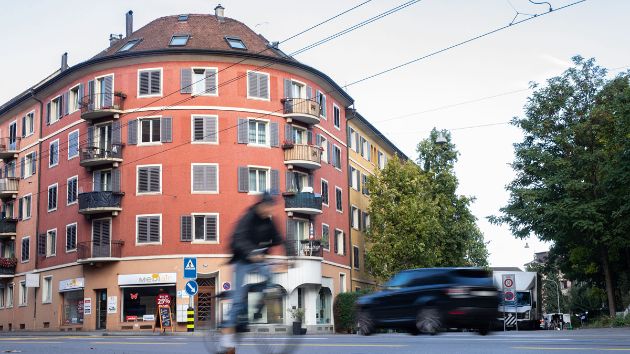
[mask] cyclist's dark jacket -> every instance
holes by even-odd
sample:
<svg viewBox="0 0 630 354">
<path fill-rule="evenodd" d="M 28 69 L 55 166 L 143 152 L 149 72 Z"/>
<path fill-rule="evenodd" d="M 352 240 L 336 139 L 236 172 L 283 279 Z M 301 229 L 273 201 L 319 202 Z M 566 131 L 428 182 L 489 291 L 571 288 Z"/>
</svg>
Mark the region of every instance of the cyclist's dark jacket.
<svg viewBox="0 0 630 354">
<path fill-rule="evenodd" d="M 251 206 L 247 211 L 245 215 L 240 219 L 232 236 L 230 247 L 233 254 L 230 264 L 239 261 L 248 262 L 247 257 L 256 249 L 284 244 L 279 232 L 271 218 L 261 218 L 256 211 L 255 206 Z"/>
</svg>

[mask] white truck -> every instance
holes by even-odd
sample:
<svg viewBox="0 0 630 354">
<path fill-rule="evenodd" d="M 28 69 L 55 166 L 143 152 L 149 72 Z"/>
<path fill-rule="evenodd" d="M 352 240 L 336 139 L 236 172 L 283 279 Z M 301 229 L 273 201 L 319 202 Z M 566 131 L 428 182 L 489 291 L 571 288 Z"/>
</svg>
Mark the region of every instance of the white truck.
<svg viewBox="0 0 630 354">
<path fill-rule="evenodd" d="M 514 271 L 493 271 L 493 277 L 495 285 L 498 289 L 501 296 L 500 300 L 499 309 L 500 316 L 498 319 L 501 327 L 505 326 L 506 329 L 515 329 L 518 323 L 518 330 L 533 329 L 539 329 L 542 316 L 541 305 L 540 281 L 538 273 L 534 272 Z M 503 290 L 503 274 L 514 274 L 514 279 L 515 301 L 509 302 L 505 302 Z"/>
</svg>

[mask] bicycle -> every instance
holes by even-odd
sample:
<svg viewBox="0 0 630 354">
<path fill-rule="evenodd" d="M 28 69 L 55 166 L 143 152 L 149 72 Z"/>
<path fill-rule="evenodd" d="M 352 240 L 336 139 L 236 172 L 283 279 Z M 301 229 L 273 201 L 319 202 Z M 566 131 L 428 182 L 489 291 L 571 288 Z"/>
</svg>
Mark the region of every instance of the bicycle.
<svg viewBox="0 0 630 354">
<path fill-rule="evenodd" d="M 293 336 L 292 327 L 284 323 L 285 319 L 284 315 L 288 299 L 288 295 L 282 287 L 273 283 L 271 277 L 263 277 L 262 281 L 245 285 L 248 296 L 248 314 L 239 314 L 239 320 L 236 328 L 235 339 L 237 351 L 252 347 L 262 354 L 290 354 L 296 350 L 300 342 L 300 336 Z M 204 338 L 205 346 L 209 354 L 221 353 L 220 346 L 222 333 L 220 328 L 212 329 L 200 329 L 205 332 Z M 279 306 L 282 314 L 281 318 L 282 322 L 265 327 L 252 326 L 251 321 L 262 323 L 265 318 L 269 322 L 269 313 L 268 309 L 270 305 Z M 271 260 L 265 259 L 265 262 L 257 263 L 255 273 L 274 274 L 270 272 L 261 271 L 263 267 L 270 267 L 281 265 L 293 266 L 288 260 L 282 259 Z M 228 290 L 214 296 L 217 306 L 227 300 L 231 300 L 232 291 Z"/>
</svg>

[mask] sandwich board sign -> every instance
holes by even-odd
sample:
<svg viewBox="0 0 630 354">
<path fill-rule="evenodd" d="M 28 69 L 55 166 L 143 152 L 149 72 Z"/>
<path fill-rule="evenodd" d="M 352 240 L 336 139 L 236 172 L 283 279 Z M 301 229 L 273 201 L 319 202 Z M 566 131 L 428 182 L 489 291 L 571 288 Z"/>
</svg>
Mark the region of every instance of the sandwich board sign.
<svg viewBox="0 0 630 354">
<path fill-rule="evenodd" d="M 197 277 L 197 259 L 193 257 L 185 257 L 184 260 L 184 278 L 187 279 L 196 279 Z"/>
</svg>

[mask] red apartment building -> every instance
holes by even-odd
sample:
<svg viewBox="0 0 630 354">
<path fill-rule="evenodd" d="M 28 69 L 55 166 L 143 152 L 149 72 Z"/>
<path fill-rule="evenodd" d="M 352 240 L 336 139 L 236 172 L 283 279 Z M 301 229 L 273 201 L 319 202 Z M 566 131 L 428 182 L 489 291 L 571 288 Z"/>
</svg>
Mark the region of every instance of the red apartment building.
<svg viewBox="0 0 630 354">
<path fill-rule="evenodd" d="M 291 58 L 242 23 L 223 16 L 223 8 L 218 6 L 214 14 L 168 16 L 157 19 L 132 32 L 132 12 L 127 13 L 127 30 L 125 38 L 111 37 L 110 47 L 87 61 L 68 67 L 65 54 L 59 71 L 0 107 L 0 138 L 2 218 L 0 222 L 0 330 L 137 330 L 153 328 L 157 293 L 169 292 L 179 331 L 184 329 L 189 299 L 184 291 L 183 256 L 197 256 L 200 291 L 194 298 L 198 322 L 214 325 L 224 316 L 227 306 L 213 301 L 211 295 L 230 285 L 229 238 L 238 219 L 264 189 L 280 196 L 274 219 L 288 240 L 288 255 L 298 256 L 298 266 L 274 279 L 290 294 L 287 302 L 270 305 L 262 319 L 255 320 L 263 326 L 290 324 L 289 308 L 305 308 L 305 323 L 312 332 L 333 330 L 332 298 L 350 287 L 348 232 L 346 109 L 354 101 L 328 76 Z"/>
</svg>

